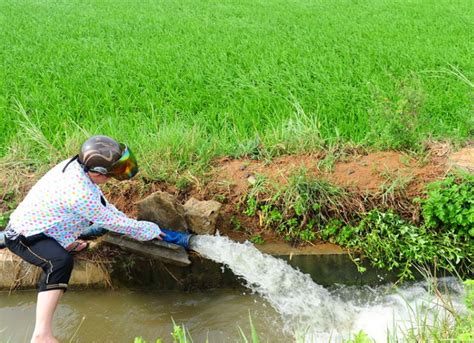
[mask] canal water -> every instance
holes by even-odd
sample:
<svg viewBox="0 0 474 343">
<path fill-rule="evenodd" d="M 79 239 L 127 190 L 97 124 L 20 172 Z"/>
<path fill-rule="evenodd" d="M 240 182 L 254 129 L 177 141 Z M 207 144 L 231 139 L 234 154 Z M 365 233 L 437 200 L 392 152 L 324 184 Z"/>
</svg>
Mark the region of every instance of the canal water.
<svg viewBox="0 0 474 343">
<path fill-rule="evenodd" d="M 418 320 L 426 321 L 427 325 L 437 320 L 453 320 L 425 282 L 408 283 L 399 288 L 388 284 L 375 287 L 334 285 L 330 287 L 323 287 L 317 284 L 307 275 L 291 267 L 284 261 L 262 253 L 249 243 L 236 243 L 224 237 L 204 236 L 193 240 L 192 248 L 203 256 L 223 264 L 234 272 L 246 286 L 248 290 L 211 290 L 204 292 L 172 292 L 168 291 L 127 289 L 84 291 L 68 291 L 62 299 L 55 317 L 55 333 L 62 342 L 133 342 L 134 338 L 141 336 L 150 343 L 161 337 L 166 342 L 171 342 L 172 321 L 186 326 L 195 342 L 240 342 L 239 327 L 250 337 L 249 314 L 263 342 L 293 342 L 302 337 L 298 342 L 341 342 L 362 330 L 377 342 L 387 342 L 387 334 L 400 336 L 412 327 L 416 329 Z M 28 342 L 34 325 L 35 292 L 2 292 L 0 296 L 0 342 Z M 462 288 L 455 279 L 442 279 L 439 286 L 457 310 L 462 311 Z"/>
</svg>

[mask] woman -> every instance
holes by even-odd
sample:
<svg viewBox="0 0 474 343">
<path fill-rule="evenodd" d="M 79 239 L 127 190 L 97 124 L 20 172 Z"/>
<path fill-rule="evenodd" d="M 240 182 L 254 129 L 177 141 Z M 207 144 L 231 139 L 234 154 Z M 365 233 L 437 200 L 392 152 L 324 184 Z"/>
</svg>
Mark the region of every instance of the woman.
<svg viewBox="0 0 474 343">
<path fill-rule="evenodd" d="M 106 183 L 111 177 L 120 180 L 131 179 L 138 171 L 136 160 L 130 149 L 107 136 L 94 136 L 85 141 L 78 155 L 68 161 L 64 161 L 53 168 L 39 180 L 11 215 L 10 220 L 5 231 L 5 244 L 14 253 L 26 261 L 42 268 L 44 272 L 38 286 L 38 294 L 36 310 L 36 322 L 31 342 L 57 342 L 53 335 L 52 328 L 53 315 L 60 299 L 67 288 L 73 266 L 72 251 L 80 251 L 86 247 L 86 242 L 77 239 L 92 227 L 98 227 L 128 235 L 138 240 L 161 239 L 165 235 L 155 223 L 131 219 L 117 209 L 106 200 L 98 185 Z"/>
</svg>

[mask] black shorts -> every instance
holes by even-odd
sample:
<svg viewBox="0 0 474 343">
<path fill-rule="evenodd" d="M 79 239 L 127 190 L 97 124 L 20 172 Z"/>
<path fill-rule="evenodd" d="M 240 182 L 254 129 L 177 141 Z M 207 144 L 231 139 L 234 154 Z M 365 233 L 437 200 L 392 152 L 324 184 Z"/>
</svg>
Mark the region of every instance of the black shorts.
<svg viewBox="0 0 474 343">
<path fill-rule="evenodd" d="M 25 237 L 21 235 L 13 239 L 5 238 L 5 243 L 8 249 L 26 261 L 42 268 L 43 274 L 38 284 L 38 288 L 39 292 L 56 289 L 67 289 L 74 263 L 72 255 L 67 251 L 54 239 L 42 234 L 36 234 L 36 235 Z"/>
</svg>

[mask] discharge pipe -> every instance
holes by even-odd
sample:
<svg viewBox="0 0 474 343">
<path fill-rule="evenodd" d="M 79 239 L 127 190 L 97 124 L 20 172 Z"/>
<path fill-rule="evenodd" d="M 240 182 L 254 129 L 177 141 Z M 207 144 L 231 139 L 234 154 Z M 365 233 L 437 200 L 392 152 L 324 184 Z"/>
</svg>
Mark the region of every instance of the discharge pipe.
<svg viewBox="0 0 474 343">
<path fill-rule="evenodd" d="M 179 245 L 183 247 L 187 250 L 189 250 L 191 238 L 195 235 L 185 232 L 181 232 L 164 229 L 160 230 L 166 234 L 163 238 L 163 241 Z"/>
</svg>

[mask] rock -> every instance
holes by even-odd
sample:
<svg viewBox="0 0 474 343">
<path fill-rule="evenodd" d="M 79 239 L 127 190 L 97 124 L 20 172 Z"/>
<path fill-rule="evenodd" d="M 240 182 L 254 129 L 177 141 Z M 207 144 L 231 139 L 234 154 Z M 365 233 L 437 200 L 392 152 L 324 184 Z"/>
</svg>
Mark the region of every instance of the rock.
<svg viewBox="0 0 474 343">
<path fill-rule="evenodd" d="M 153 222 L 159 225 L 160 227 L 176 231 L 187 231 L 188 226 L 184 217 L 184 210 L 182 205 L 178 203 L 175 197 L 168 193 L 159 191 L 154 193 L 137 203 L 138 207 L 138 213 L 137 218 L 140 220 L 144 220 Z"/>
<path fill-rule="evenodd" d="M 250 183 L 248 184 L 255 185 L 257 181 L 255 177 L 255 176 L 252 175 L 248 177 L 247 180 Z"/>
<path fill-rule="evenodd" d="M 185 218 L 188 224 L 189 229 L 193 232 L 197 234 L 206 234 L 213 235 L 216 230 L 216 223 L 219 213 L 222 204 L 216 201 L 211 200 L 209 201 L 200 201 L 194 198 L 190 198 L 184 205 L 185 214 Z"/>
</svg>

